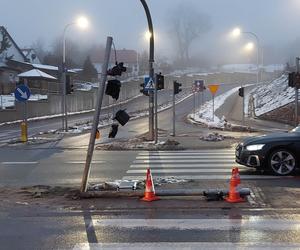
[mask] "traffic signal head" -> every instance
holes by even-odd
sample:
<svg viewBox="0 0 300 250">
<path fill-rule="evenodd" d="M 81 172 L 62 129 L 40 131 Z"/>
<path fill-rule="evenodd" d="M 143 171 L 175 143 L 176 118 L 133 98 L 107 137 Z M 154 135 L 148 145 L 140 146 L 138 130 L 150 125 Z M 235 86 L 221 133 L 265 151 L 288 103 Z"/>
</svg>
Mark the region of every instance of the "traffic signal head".
<svg viewBox="0 0 300 250">
<path fill-rule="evenodd" d="M 239 88 L 239 95 L 240 97 L 244 97 L 244 87 L 240 87 L 242 88 Z"/>
<path fill-rule="evenodd" d="M 125 111 L 126 110 L 119 110 L 116 114 L 114 119 L 115 119 L 123 126 L 129 121 L 130 117 Z"/>
<path fill-rule="evenodd" d="M 121 86 L 121 82 L 119 80 L 113 79 L 115 80 L 108 80 L 105 93 L 107 95 L 113 96 L 111 97 L 115 99 L 118 100 Z"/>
<path fill-rule="evenodd" d="M 72 94 L 74 91 L 74 86 L 72 82 L 71 83 L 71 79 L 70 75 L 66 75 L 65 78 L 66 76 L 66 94 Z"/>
<path fill-rule="evenodd" d="M 180 88 L 182 85 L 183 84 L 176 82 L 178 81 L 174 81 L 173 83 L 174 87 L 174 94 L 177 94 L 183 90 Z"/>
<path fill-rule="evenodd" d="M 291 87 L 295 87 L 295 81 L 294 80 L 295 76 L 295 72 L 291 72 L 293 73 L 289 73 L 288 80 L 288 86 Z"/>
<path fill-rule="evenodd" d="M 164 88 L 164 76 L 160 73 L 158 74 L 156 74 L 156 78 L 157 90 L 165 89 Z"/>
<path fill-rule="evenodd" d="M 111 76 L 121 76 L 122 72 L 126 72 L 126 67 L 124 67 L 124 63 L 123 62 L 117 63 L 116 61 L 116 65 L 113 68 L 108 70 L 107 74 Z"/>
<path fill-rule="evenodd" d="M 109 138 L 115 138 L 116 135 L 118 131 L 118 124 L 112 124 L 111 129 L 109 134 Z"/>
</svg>

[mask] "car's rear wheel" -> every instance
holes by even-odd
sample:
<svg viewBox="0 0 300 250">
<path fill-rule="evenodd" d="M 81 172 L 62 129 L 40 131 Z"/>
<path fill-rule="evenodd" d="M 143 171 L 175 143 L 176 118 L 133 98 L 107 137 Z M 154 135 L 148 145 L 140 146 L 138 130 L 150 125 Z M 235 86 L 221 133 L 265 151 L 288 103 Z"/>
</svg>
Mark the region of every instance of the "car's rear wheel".
<svg viewBox="0 0 300 250">
<path fill-rule="evenodd" d="M 282 175 L 282 176 L 291 174 L 295 169 L 296 167 L 296 159 L 293 153 L 288 150 L 284 149 L 277 149 L 270 154 L 269 161 L 269 167 L 272 172 L 277 175 Z"/>
</svg>

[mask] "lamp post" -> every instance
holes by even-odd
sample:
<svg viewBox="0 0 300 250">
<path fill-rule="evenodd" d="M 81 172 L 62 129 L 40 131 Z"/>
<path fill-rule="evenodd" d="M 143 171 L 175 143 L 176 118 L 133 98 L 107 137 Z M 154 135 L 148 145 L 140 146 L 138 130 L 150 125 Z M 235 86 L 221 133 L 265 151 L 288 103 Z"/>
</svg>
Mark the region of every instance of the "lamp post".
<svg viewBox="0 0 300 250">
<path fill-rule="evenodd" d="M 64 27 L 63 36 L 63 49 L 62 68 L 62 76 L 63 80 L 62 89 L 63 87 L 62 94 L 62 114 L 63 112 L 62 121 L 62 129 L 66 131 L 67 133 L 68 129 L 67 112 L 67 111 L 66 84 L 66 75 L 67 71 L 66 62 L 66 35 L 67 29 L 73 25 L 77 25 L 81 28 L 83 29 L 87 28 L 88 24 L 88 20 L 84 17 L 79 17 L 76 22 L 72 22 L 68 24 Z"/>
<path fill-rule="evenodd" d="M 149 39 L 149 77 L 154 80 L 154 70 L 153 66 L 154 62 L 154 36 L 153 25 L 151 16 L 146 0 L 140 0 L 140 1 L 144 8 L 148 23 L 148 25 L 149 33 L 148 31 Z M 149 138 L 150 140 L 154 140 L 154 93 L 157 101 L 157 87 L 155 83 L 155 93 L 152 92 L 154 91 L 149 91 Z M 157 138 L 157 132 L 156 130 L 156 134 L 155 138 Z"/>
<path fill-rule="evenodd" d="M 236 28 L 232 31 L 232 35 L 236 37 L 240 36 L 240 34 L 248 34 L 254 37 L 256 41 L 257 47 L 257 82 L 258 84 L 261 79 L 259 77 L 259 72 L 260 56 L 260 51 L 261 49 L 261 54 L 263 55 L 262 50 L 262 48 L 260 46 L 260 40 L 258 36 L 253 32 L 246 31 L 242 31 L 238 28 Z M 263 67 L 263 56 L 261 57 L 261 63 Z"/>
</svg>

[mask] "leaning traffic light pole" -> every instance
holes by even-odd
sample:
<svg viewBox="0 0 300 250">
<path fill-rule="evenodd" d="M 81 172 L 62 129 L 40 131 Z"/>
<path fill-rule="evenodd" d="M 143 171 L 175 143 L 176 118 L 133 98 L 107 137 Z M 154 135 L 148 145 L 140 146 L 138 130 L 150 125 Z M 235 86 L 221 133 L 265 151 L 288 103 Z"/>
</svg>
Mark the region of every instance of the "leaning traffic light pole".
<svg viewBox="0 0 300 250">
<path fill-rule="evenodd" d="M 154 70 L 153 66 L 154 62 L 154 36 L 153 25 L 151 15 L 147 4 L 145 0 L 140 0 L 144 8 L 147 17 L 149 33 L 151 34 L 150 38 L 149 57 L 149 77 L 154 80 Z M 149 91 L 149 138 L 150 140 L 154 140 L 154 95 L 157 95 L 156 83 L 155 85 L 155 91 L 153 94 L 153 91 Z M 157 96 L 156 96 L 156 100 L 157 100 Z"/>
<path fill-rule="evenodd" d="M 92 129 L 91 131 L 89 144 L 87 153 L 85 166 L 80 190 L 82 192 L 86 192 L 87 188 L 88 180 L 90 172 L 92 158 L 94 149 L 97 130 L 97 129 L 99 122 L 100 115 L 103 97 L 105 89 L 105 85 L 107 77 L 107 71 L 109 62 L 112 43 L 112 37 L 107 37 L 107 39 L 105 57 L 104 63 L 102 67 L 102 76 L 98 90 L 98 93 L 94 117 Z"/>
</svg>

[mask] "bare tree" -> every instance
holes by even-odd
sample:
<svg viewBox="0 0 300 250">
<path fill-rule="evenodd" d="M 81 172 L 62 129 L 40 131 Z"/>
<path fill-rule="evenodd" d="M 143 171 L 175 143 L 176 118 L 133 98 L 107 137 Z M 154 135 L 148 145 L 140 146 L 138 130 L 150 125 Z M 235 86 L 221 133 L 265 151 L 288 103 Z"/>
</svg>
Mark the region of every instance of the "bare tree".
<svg viewBox="0 0 300 250">
<path fill-rule="evenodd" d="M 187 65 L 190 61 L 190 56 L 189 51 L 191 46 L 194 41 L 202 35 L 209 31 L 212 27 L 211 21 L 209 16 L 205 14 L 200 12 L 193 6 L 189 3 L 183 3 L 174 8 L 170 13 L 170 17 L 169 19 L 171 30 L 171 34 L 174 38 L 176 43 L 179 54 L 179 58 L 182 64 Z"/>
</svg>

